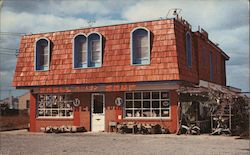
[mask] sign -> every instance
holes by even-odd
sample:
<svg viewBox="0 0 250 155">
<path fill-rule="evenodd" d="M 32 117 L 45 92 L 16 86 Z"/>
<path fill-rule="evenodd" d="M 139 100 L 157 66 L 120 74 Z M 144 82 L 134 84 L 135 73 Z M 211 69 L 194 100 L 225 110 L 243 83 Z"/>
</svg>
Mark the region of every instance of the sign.
<svg viewBox="0 0 250 155">
<path fill-rule="evenodd" d="M 77 98 L 76 97 L 73 101 L 73 105 L 76 107 L 78 107 L 80 104 L 80 100 Z"/>
<path fill-rule="evenodd" d="M 121 106 L 123 103 L 123 101 L 121 97 L 117 97 L 115 100 L 115 103 L 117 106 Z"/>
</svg>

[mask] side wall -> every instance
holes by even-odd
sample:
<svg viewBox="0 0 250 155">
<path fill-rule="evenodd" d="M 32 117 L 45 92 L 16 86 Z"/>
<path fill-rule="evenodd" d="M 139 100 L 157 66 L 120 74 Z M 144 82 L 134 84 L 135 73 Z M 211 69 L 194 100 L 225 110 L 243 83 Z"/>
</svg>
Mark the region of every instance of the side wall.
<svg viewBox="0 0 250 155">
<path fill-rule="evenodd" d="M 207 39 L 203 38 L 200 37 L 199 34 L 195 34 L 195 40 L 197 48 L 196 47 L 196 52 L 198 55 L 198 65 L 199 75 L 199 79 L 203 80 L 208 81 L 222 85 L 226 85 L 226 81 L 225 64 L 225 59 L 217 48 L 216 48 L 210 43 L 209 43 Z M 210 66 L 210 52 L 212 52 L 213 64 L 213 79 L 210 79 L 210 71 L 211 73 Z"/>
<path fill-rule="evenodd" d="M 189 29 L 188 27 L 176 20 L 175 21 L 175 28 L 176 42 L 178 58 L 178 63 L 180 76 L 180 80 L 181 80 L 198 84 L 199 80 L 198 76 L 197 63 L 197 54 L 195 51 L 195 42 L 193 33 Z M 187 64 L 186 53 L 186 34 L 189 30 L 191 37 L 191 42 L 192 60 L 192 66 L 190 67 L 189 68 Z"/>
<path fill-rule="evenodd" d="M 81 104 L 78 108 L 74 108 L 74 118 L 72 119 L 46 119 L 36 118 L 36 95 L 32 94 L 30 99 L 31 103 L 30 108 L 30 131 L 33 132 L 39 132 L 41 127 L 51 126 L 72 125 L 81 126 L 85 127 L 87 131 L 91 131 L 91 97 L 91 93 L 74 93 L 73 96 L 79 98 L 81 102 Z M 174 133 L 177 129 L 177 110 L 178 96 L 176 92 L 177 91 L 172 90 L 171 92 L 170 90 L 171 112 L 170 111 L 171 116 L 170 119 L 129 119 L 119 119 L 119 115 L 123 116 L 122 115 L 123 111 L 123 108 L 115 105 L 115 99 L 118 97 L 124 98 L 124 92 L 108 92 L 104 93 L 105 95 L 105 131 L 108 131 L 108 125 L 110 121 L 121 122 L 126 122 L 131 121 L 139 123 L 144 123 L 159 124 L 167 128 L 169 128 L 170 132 Z"/>
</svg>

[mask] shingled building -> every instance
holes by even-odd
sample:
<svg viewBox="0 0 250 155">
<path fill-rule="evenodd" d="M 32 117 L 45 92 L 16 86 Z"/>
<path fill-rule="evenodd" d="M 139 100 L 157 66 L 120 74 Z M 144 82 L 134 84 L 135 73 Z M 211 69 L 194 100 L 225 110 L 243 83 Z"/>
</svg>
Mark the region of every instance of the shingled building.
<svg viewBox="0 0 250 155">
<path fill-rule="evenodd" d="M 13 82 L 13 86 L 19 89 L 29 89 L 31 94 L 30 101 L 30 131 L 40 131 L 40 127 L 51 126 L 70 125 L 83 126 L 89 131 L 108 131 L 109 122 L 123 122 L 134 121 L 144 123 L 156 123 L 166 127 L 172 132 L 176 132 L 178 125 L 178 117 L 179 95 L 177 90 L 184 86 L 198 86 L 202 83 L 212 84 L 220 86 L 226 86 L 225 61 L 230 58 L 215 44 L 209 40 L 207 32 L 201 29 L 195 32 L 191 31 L 191 26 L 185 20 L 175 18 L 171 19 L 166 19 L 87 28 L 36 34 L 22 36 L 20 44 L 20 51 L 18 58 Z"/>
</svg>

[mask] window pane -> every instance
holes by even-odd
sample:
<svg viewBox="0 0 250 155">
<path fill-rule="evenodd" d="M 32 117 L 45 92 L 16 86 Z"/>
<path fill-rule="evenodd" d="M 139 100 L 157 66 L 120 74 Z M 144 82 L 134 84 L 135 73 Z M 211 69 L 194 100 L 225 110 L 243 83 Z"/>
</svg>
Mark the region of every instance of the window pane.
<svg viewBox="0 0 250 155">
<path fill-rule="evenodd" d="M 132 117 L 133 115 L 133 114 L 132 110 L 126 110 L 125 114 L 126 112 L 126 117 Z"/>
<path fill-rule="evenodd" d="M 94 108 L 93 113 L 103 113 L 103 96 L 101 95 L 95 95 L 94 98 L 94 103 L 93 107 L 94 105 L 93 110 Z"/>
<path fill-rule="evenodd" d="M 92 61 L 95 62 L 100 62 L 100 51 L 92 51 Z"/>
<path fill-rule="evenodd" d="M 159 101 L 153 101 L 152 104 L 152 108 L 160 108 Z"/>
<path fill-rule="evenodd" d="M 150 92 L 143 92 L 143 99 L 150 99 Z"/>
<path fill-rule="evenodd" d="M 51 110 L 45 110 L 45 116 L 53 116 L 51 114 Z"/>
<path fill-rule="evenodd" d="M 126 101 L 126 108 L 133 108 L 133 102 L 131 101 Z"/>
<path fill-rule="evenodd" d="M 161 92 L 161 99 L 169 99 L 169 93 L 167 92 Z"/>
<path fill-rule="evenodd" d="M 159 99 L 159 92 L 152 92 L 152 98 L 155 99 Z"/>
<path fill-rule="evenodd" d="M 142 116 L 141 113 L 142 115 L 141 111 L 142 110 L 135 110 L 134 113 L 134 117 L 141 117 Z"/>
<path fill-rule="evenodd" d="M 169 108 L 170 106 L 170 102 L 166 100 L 165 101 L 161 101 L 161 108 Z"/>
<path fill-rule="evenodd" d="M 141 99 L 141 92 L 135 92 L 134 95 L 134 99 Z"/>
<path fill-rule="evenodd" d="M 45 112 L 44 110 L 38 110 L 38 116 L 44 116 Z"/>
<path fill-rule="evenodd" d="M 78 47 L 78 62 L 81 64 L 86 63 L 87 59 L 86 45 L 86 41 L 84 40 L 83 40 L 79 42 Z"/>
<path fill-rule="evenodd" d="M 141 101 L 134 101 L 134 108 L 141 108 Z"/>
<path fill-rule="evenodd" d="M 65 110 L 60 110 L 59 112 L 59 116 L 65 116 Z"/>
<path fill-rule="evenodd" d="M 160 111 L 158 110 L 152 110 L 152 117 L 160 117 Z"/>
<path fill-rule="evenodd" d="M 132 93 L 126 93 L 126 99 L 132 99 L 133 95 Z"/>
<path fill-rule="evenodd" d="M 150 101 L 143 101 L 143 108 L 150 108 Z"/>
<path fill-rule="evenodd" d="M 164 117 L 169 117 L 169 109 L 162 109 L 161 112 L 161 116 Z"/>
<path fill-rule="evenodd" d="M 151 117 L 151 113 L 150 110 L 143 110 L 143 117 Z"/>
<path fill-rule="evenodd" d="M 141 63 L 141 60 L 145 60 L 148 59 L 149 53 L 148 33 L 147 31 L 142 29 L 139 29 L 133 32 L 133 47 L 134 59 L 137 63 Z"/>
</svg>

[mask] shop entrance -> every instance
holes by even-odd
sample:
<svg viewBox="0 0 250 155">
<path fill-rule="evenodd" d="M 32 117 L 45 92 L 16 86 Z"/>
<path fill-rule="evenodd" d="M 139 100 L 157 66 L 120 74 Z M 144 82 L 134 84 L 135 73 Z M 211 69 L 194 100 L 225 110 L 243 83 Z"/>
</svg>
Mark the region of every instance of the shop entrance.
<svg viewBox="0 0 250 155">
<path fill-rule="evenodd" d="M 104 131 L 105 129 L 105 98 L 104 94 L 96 93 L 94 94 L 92 94 L 91 101 L 92 106 L 91 115 L 91 128 L 93 132 L 97 132 Z"/>
</svg>

